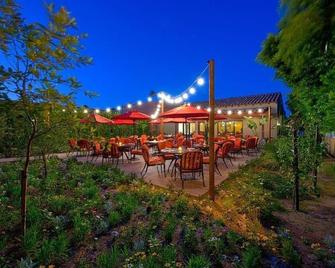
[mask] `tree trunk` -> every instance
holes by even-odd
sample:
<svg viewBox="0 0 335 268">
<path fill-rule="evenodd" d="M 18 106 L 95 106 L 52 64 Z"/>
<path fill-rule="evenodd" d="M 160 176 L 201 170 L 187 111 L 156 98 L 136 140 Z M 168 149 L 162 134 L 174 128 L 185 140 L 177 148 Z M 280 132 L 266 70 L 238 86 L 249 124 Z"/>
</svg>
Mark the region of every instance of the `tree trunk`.
<svg viewBox="0 0 335 268">
<path fill-rule="evenodd" d="M 28 178 L 28 167 L 29 167 L 31 151 L 32 143 L 36 133 L 36 127 L 35 123 L 32 123 L 32 131 L 28 140 L 26 151 L 25 162 L 23 170 L 21 172 L 21 232 L 23 236 L 25 235 L 26 231 L 26 226 L 27 198 Z"/>
<path fill-rule="evenodd" d="M 294 176 L 294 197 L 293 201 L 294 207 L 296 211 L 299 211 L 300 207 L 299 208 L 300 203 L 299 196 L 299 164 L 298 145 L 298 132 L 296 128 L 294 128 L 293 131 L 293 159 L 292 168 Z"/>
<path fill-rule="evenodd" d="M 42 150 L 41 154 L 42 152 L 43 167 L 43 178 L 46 179 L 48 174 L 47 165 L 47 158 L 44 150 Z"/>
<path fill-rule="evenodd" d="M 319 154 L 319 147 L 321 143 L 322 142 L 320 132 L 318 124 L 316 127 L 315 140 L 315 152 L 317 155 L 316 159 L 315 157 L 315 162 L 313 166 L 313 188 L 315 193 L 317 192 L 317 188 L 318 174 L 318 168 L 319 164 L 318 160 Z"/>
</svg>

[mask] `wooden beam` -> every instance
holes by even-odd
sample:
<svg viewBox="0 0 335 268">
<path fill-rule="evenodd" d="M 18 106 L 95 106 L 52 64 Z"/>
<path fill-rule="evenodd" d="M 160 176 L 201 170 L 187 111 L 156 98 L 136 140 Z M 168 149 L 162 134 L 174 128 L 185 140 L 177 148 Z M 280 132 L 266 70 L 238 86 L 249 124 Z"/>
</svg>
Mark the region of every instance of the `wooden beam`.
<svg viewBox="0 0 335 268">
<path fill-rule="evenodd" d="M 210 109 L 209 122 L 209 196 L 211 200 L 215 200 L 215 181 L 214 174 L 215 170 L 214 164 L 215 166 L 214 145 L 214 124 L 215 120 L 214 119 L 215 100 L 214 83 L 214 60 L 212 59 L 213 60 L 209 60 L 209 105 Z"/>
<path fill-rule="evenodd" d="M 271 106 L 269 106 L 268 109 L 268 123 L 269 139 L 269 143 L 271 140 L 272 124 L 271 119 Z"/>
</svg>

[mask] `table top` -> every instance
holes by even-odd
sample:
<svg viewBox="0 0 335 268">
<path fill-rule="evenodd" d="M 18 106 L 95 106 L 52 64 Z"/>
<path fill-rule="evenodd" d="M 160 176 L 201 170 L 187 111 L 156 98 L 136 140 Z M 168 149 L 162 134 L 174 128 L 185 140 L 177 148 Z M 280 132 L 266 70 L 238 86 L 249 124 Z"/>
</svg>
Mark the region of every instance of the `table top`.
<svg viewBox="0 0 335 268">
<path fill-rule="evenodd" d="M 162 149 L 160 152 L 164 154 L 171 154 L 180 155 L 187 152 L 198 151 L 196 148 L 182 148 L 181 150 L 177 148 L 164 148 L 166 149 Z"/>
<path fill-rule="evenodd" d="M 158 144 L 159 141 L 155 140 L 151 141 L 146 141 L 147 144 Z"/>
</svg>

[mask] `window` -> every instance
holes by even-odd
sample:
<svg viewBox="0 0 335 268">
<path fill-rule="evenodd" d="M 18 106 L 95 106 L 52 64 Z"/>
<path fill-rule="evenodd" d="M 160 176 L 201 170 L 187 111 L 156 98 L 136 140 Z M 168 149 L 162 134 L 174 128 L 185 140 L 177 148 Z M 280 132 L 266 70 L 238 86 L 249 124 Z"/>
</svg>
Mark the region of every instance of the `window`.
<svg viewBox="0 0 335 268">
<path fill-rule="evenodd" d="M 220 135 L 242 135 L 243 133 L 243 121 L 218 121 L 216 124 L 217 130 L 217 134 Z"/>
</svg>

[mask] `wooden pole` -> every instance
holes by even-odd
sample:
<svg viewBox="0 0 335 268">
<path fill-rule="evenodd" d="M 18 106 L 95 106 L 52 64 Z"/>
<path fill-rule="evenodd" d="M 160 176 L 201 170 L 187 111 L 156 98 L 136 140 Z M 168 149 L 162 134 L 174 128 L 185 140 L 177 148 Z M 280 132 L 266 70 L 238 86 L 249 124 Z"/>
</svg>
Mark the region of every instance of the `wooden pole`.
<svg viewBox="0 0 335 268">
<path fill-rule="evenodd" d="M 163 135 L 164 133 L 164 129 L 163 118 L 161 118 L 160 121 L 160 134 Z M 164 113 L 164 101 L 165 100 L 161 99 L 161 113 Z"/>
<path fill-rule="evenodd" d="M 272 128 L 271 115 L 271 108 L 269 105 L 268 110 L 268 124 L 269 138 L 269 143 L 271 140 L 271 132 Z"/>
<path fill-rule="evenodd" d="M 214 201 L 215 197 L 215 188 L 214 173 L 215 171 L 214 166 L 215 162 L 214 149 L 214 114 L 215 102 L 214 81 L 214 60 L 212 59 L 213 60 L 209 60 L 209 105 L 210 109 L 209 118 L 209 195 L 210 199 Z"/>
</svg>

